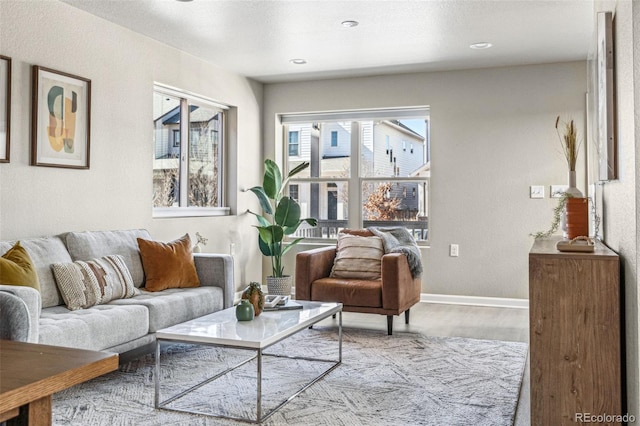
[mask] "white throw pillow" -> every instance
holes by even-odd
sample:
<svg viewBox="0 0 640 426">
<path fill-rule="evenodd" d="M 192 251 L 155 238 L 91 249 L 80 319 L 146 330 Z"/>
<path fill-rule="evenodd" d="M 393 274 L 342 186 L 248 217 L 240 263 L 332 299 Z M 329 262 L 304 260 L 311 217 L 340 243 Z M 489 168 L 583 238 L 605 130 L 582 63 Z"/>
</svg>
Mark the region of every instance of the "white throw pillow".
<svg viewBox="0 0 640 426">
<path fill-rule="evenodd" d="M 51 265 L 58 287 L 65 303 L 70 310 L 74 310 L 86 308 L 99 304 L 103 304 L 115 299 L 128 298 L 140 293 L 133 284 L 132 277 L 121 255 L 111 255 L 88 261 L 76 261 L 72 263 L 55 263 Z"/>
<path fill-rule="evenodd" d="M 336 255 L 331 273 L 331 277 L 338 278 L 351 278 L 373 280 L 381 278 L 381 261 L 384 251 L 382 241 L 378 236 L 370 236 L 366 237 L 341 233 L 338 238 Z"/>
</svg>

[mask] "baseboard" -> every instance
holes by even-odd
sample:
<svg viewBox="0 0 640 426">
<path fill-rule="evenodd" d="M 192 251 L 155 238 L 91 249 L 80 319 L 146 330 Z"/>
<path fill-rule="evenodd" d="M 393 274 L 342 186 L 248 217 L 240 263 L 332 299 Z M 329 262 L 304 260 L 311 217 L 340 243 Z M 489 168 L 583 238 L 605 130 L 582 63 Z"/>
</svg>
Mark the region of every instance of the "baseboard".
<svg viewBox="0 0 640 426">
<path fill-rule="evenodd" d="M 529 299 L 508 298 L 486 297 L 451 295 L 421 293 L 421 302 L 443 304 L 468 305 L 477 306 L 498 307 L 524 309 L 529 309 Z M 235 292 L 234 297 L 236 303 L 240 300 L 242 292 Z M 295 287 L 292 287 L 292 294 L 295 298 Z M 263 292 L 267 293 L 266 284 L 263 288 Z"/>
<path fill-rule="evenodd" d="M 421 293 L 421 302 L 429 303 L 448 304 L 482 306 L 511 308 L 526 309 L 530 308 L 528 299 L 504 298 L 451 295 L 433 294 Z"/>
</svg>

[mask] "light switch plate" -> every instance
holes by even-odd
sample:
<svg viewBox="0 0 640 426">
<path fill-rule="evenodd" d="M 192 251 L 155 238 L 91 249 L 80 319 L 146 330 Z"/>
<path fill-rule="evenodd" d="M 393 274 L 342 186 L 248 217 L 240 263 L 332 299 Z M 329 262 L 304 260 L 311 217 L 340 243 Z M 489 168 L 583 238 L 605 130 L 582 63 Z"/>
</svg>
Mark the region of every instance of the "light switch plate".
<svg viewBox="0 0 640 426">
<path fill-rule="evenodd" d="M 569 188 L 568 185 L 551 185 L 550 188 L 551 198 L 561 198 L 561 194 L 567 190 Z"/>
<path fill-rule="evenodd" d="M 534 186 L 530 186 L 530 198 L 544 198 L 544 186 L 540 185 L 532 185 Z"/>
</svg>

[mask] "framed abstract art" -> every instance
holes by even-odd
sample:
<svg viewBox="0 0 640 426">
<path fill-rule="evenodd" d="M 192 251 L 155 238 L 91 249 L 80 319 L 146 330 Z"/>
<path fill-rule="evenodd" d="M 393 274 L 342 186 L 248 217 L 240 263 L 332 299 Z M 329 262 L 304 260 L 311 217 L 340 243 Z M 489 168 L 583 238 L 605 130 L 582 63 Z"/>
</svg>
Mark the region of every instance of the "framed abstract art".
<svg viewBox="0 0 640 426">
<path fill-rule="evenodd" d="M 31 165 L 38 166 L 84 169 L 89 169 L 90 159 L 90 123 L 91 101 L 91 80 L 66 73 L 38 66 L 32 66 L 32 110 Z"/>
<path fill-rule="evenodd" d="M 10 159 L 10 139 L 11 105 L 11 58 L 1 55 L 0 56 L 0 163 L 8 163 Z"/>
</svg>

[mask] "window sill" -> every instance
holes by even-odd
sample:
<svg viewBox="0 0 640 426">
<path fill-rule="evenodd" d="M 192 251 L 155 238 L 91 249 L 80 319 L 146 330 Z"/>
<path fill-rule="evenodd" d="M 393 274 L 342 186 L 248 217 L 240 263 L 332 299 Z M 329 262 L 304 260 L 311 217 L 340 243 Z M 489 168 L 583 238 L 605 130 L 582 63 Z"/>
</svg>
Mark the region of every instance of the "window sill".
<svg viewBox="0 0 640 426">
<path fill-rule="evenodd" d="M 166 208 L 153 208 L 153 213 L 152 217 L 155 219 L 172 218 L 197 217 L 204 217 L 227 216 L 231 213 L 229 207 L 175 207 L 168 207 Z"/>
</svg>

